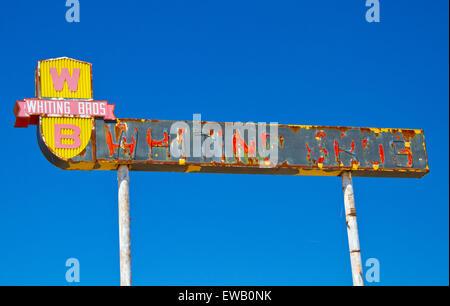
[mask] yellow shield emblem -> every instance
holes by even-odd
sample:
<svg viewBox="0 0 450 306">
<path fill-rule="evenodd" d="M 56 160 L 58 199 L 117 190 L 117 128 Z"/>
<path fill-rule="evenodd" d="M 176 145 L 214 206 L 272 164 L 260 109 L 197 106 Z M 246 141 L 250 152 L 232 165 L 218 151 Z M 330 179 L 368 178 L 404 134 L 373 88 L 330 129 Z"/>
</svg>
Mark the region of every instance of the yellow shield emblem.
<svg viewBox="0 0 450 306">
<path fill-rule="evenodd" d="M 48 148 L 57 156 L 65 160 L 70 159 L 80 154 L 87 146 L 91 137 L 94 119 L 92 118 L 77 118 L 55 117 L 40 117 L 40 124 L 42 137 Z"/>
</svg>

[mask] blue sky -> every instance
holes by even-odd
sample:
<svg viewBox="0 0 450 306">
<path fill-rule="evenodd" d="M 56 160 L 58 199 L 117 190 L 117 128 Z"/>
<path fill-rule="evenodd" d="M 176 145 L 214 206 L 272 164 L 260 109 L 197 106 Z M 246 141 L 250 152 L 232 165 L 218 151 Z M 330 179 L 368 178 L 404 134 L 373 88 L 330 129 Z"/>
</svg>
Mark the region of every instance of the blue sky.
<svg viewBox="0 0 450 306">
<path fill-rule="evenodd" d="M 67 23 L 65 1 L 4 1 L 0 4 L 1 70 L 0 76 L 2 139 L 5 146 L 1 152 L 2 193 L 0 232 L 0 285 L 65 285 L 65 260 L 73 256 L 80 261 L 80 285 L 119 285 L 117 186 L 116 172 L 63 171 L 52 166 L 38 149 L 34 125 L 24 129 L 14 129 L 13 107 L 15 100 L 34 96 L 34 70 L 38 60 L 66 56 L 93 63 L 94 98 L 116 104 L 116 116 L 124 118 L 191 120 L 193 113 L 202 113 L 202 120 L 268 122 L 275 121 L 285 124 L 305 124 L 424 129 L 431 172 L 422 179 L 356 178 L 354 182 L 363 264 L 369 257 L 380 260 L 380 285 L 449 285 L 449 87 L 448 0 L 381 1 L 381 23 L 365 22 L 365 1 L 198 1 L 80 1 L 80 23 Z M 341 181 L 336 177 L 319 177 L 131 172 L 132 275 L 134 285 L 352 285 Z"/>
</svg>

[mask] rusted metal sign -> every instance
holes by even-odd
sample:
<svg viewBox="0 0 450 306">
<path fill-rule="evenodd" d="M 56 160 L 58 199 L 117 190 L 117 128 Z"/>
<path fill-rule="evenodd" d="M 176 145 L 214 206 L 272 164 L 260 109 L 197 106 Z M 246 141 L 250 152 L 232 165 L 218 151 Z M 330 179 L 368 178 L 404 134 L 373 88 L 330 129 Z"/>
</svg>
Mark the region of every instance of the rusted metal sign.
<svg viewBox="0 0 450 306">
<path fill-rule="evenodd" d="M 116 170 L 120 164 L 129 165 L 130 170 L 217 173 L 307 175 L 339 176 L 344 171 L 352 171 L 353 176 L 398 177 L 422 177 L 429 171 L 423 131 L 418 129 L 391 129 L 295 125 L 240 123 L 221 123 L 201 121 L 200 116 L 194 115 L 193 121 L 173 121 L 134 119 L 116 119 L 113 113 L 114 106 L 104 101 L 92 101 L 91 64 L 64 58 L 41 61 L 37 70 L 37 98 L 17 101 L 15 109 L 17 127 L 25 127 L 29 124 L 38 124 L 37 135 L 40 148 L 48 160 L 56 166 L 67 170 Z"/>
<path fill-rule="evenodd" d="M 69 158 L 64 158 L 64 153 L 57 153 L 54 148 L 53 135 L 46 134 L 46 128 L 55 130 L 54 125 L 48 125 L 46 121 L 55 119 L 41 118 L 38 130 L 38 141 L 43 153 L 54 165 L 63 169 L 84 170 L 116 170 L 119 164 L 129 164 L 131 170 L 154 171 L 195 172 L 306 175 L 324 175 L 339 176 L 343 170 L 351 170 L 354 176 L 422 177 L 428 172 L 427 159 L 424 142 L 424 136 L 422 130 L 410 130 L 301 126 L 277 125 L 278 133 L 271 136 L 269 125 L 260 132 L 256 127 L 257 135 L 253 141 L 243 135 L 253 126 L 244 124 L 236 128 L 233 123 L 215 123 L 219 128 L 207 131 L 203 128 L 212 122 L 184 122 L 184 128 L 173 129 L 174 121 L 122 119 L 107 121 L 100 119 L 87 119 L 84 129 L 92 134 L 81 132 L 79 154 Z M 268 157 L 258 154 L 258 146 L 262 147 L 268 152 L 278 150 L 278 160 L 274 162 Z M 213 152 L 218 145 L 220 153 L 206 156 L 206 144 Z M 194 142 L 195 137 L 201 146 L 196 157 Z M 231 132 L 231 141 L 226 143 L 227 129 Z M 196 123 L 205 133 L 195 133 Z M 226 156 L 227 144 L 231 153 Z M 48 141 L 47 136 L 53 137 Z M 187 144 L 184 151 L 183 144 Z"/>
</svg>

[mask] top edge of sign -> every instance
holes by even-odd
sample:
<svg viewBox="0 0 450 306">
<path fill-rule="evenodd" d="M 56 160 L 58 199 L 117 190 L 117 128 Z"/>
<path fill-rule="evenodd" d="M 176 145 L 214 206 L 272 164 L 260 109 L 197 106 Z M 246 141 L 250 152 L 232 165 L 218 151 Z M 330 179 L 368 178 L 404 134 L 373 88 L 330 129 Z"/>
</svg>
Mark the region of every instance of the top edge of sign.
<svg viewBox="0 0 450 306">
<path fill-rule="evenodd" d="M 52 58 L 40 60 L 37 62 L 39 63 L 47 61 L 65 60 L 69 60 L 79 62 L 85 64 L 91 65 L 92 67 L 92 63 L 85 61 L 80 60 L 65 56 L 62 57 Z"/>
<path fill-rule="evenodd" d="M 197 122 L 201 124 L 215 123 L 224 124 L 235 124 L 252 125 L 256 125 L 261 124 L 267 126 L 274 126 L 291 128 L 306 129 L 313 129 L 317 130 L 324 129 L 333 129 L 343 131 L 352 130 L 371 131 L 375 133 L 379 133 L 386 132 L 393 133 L 405 131 L 412 131 L 416 134 L 424 134 L 424 129 L 412 128 L 391 128 L 369 127 L 345 126 L 319 125 L 311 125 L 293 124 L 277 123 L 273 122 L 269 123 L 261 122 L 260 123 L 254 122 L 244 122 L 222 121 L 217 121 L 203 120 L 199 121 L 193 120 L 176 120 L 154 119 L 121 118 L 114 119 L 118 121 L 139 122 L 168 122 L 172 123 L 177 122 L 183 122 L 188 123 Z"/>
</svg>

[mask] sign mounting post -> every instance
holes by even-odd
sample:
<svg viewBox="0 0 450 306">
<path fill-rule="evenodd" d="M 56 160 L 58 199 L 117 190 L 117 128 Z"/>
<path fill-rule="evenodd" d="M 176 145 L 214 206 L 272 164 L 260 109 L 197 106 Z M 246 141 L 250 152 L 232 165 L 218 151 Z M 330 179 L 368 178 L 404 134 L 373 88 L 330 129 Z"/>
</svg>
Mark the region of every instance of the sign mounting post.
<svg viewBox="0 0 450 306">
<path fill-rule="evenodd" d="M 127 165 L 120 165 L 117 171 L 118 183 L 118 195 L 119 227 L 120 260 L 120 281 L 122 286 L 131 286 L 131 252 L 130 229 L 130 214 L 129 191 L 129 173 Z"/>
<path fill-rule="evenodd" d="M 275 123 L 206 122 L 196 113 L 192 121 L 182 121 L 116 118 L 113 112 L 115 106 L 104 100 L 93 100 L 92 77 L 92 64 L 65 57 L 39 61 L 36 70 L 36 97 L 15 101 L 14 112 L 16 119 L 14 127 L 37 126 L 37 138 L 40 149 L 49 162 L 59 168 L 67 170 L 117 170 L 118 189 L 120 264 L 120 275 L 121 285 L 131 285 L 130 218 L 129 187 L 129 171 L 149 171 L 246 174 L 338 176 L 342 177 L 347 229 L 354 285 L 363 285 L 363 278 L 352 177 L 421 178 L 429 172 L 424 132 L 420 129 L 405 129 L 304 125 L 287 125 Z"/>
<path fill-rule="evenodd" d="M 344 171 L 342 174 L 342 180 L 344 200 L 345 208 L 346 222 L 350 254 L 352 275 L 353 281 L 354 286 L 364 286 L 363 276 L 359 237 L 356 216 L 356 212 L 353 187 L 352 176 L 350 171 Z"/>
</svg>

